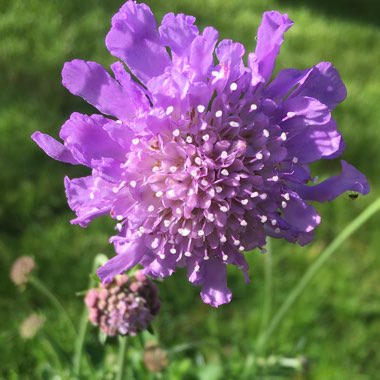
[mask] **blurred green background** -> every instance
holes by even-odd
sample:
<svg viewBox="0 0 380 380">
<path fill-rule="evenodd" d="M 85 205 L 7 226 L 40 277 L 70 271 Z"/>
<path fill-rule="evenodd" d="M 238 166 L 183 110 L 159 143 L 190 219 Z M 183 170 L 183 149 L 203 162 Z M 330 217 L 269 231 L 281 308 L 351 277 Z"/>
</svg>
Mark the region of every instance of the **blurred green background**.
<svg viewBox="0 0 380 380">
<path fill-rule="evenodd" d="M 111 17 L 122 4 L 122 0 L 0 0 L 0 277 L 0 379 L 63 379 L 71 377 L 55 377 L 53 351 L 69 359 L 72 352 L 73 339 L 67 332 L 62 316 L 53 309 L 47 300 L 30 288 L 20 294 L 9 279 L 10 266 L 17 256 L 32 255 L 38 264 L 37 275 L 59 297 L 72 318 L 77 321 L 82 308 L 82 298 L 75 293 L 86 288 L 93 259 L 96 253 L 114 254 L 107 238 L 113 231 L 112 223 L 107 219 L 95 221 L 87 230 L 68 224 L 73 215 L 66 203 L 63 185 L 64 174 L 73 177 L 84 174 L 85 170 L 56 162 L 45 156 L 29 138 L 36 129 L 57 136 L 60 125 L 75 111 L 90 113 L 94 110 L 82 100 L 71 95 L 61 85 L 60 72 L 64 62 L 76 58 L 97 61 L 106 66 L 113 62 L 104 45 L 104 38 L 109 28 Z M 323 60 L 335 63 L 348 88 L 348 98 L 334 113 L 347 144 L 344 158 L 368 175 L 372 188 L 371 194 L 351 202 L 346 195 L 332 203 L 318 206 L 323 221 L 312 244 L 304 248 L 273 241 L 274 310 L 323 249 L 350 221 L 379 196 L 380 92 L 380 4 L 378 0 L 234 0 L 147 0 L 159 21 L 167 11 L 195 14 L 199 28 L 212 25 L 219 29 L 221 38 L 230 38 L 243 42 L 248 50 L 254 49 L 256 32 L 263 11 L 275 9 L 288 13 L 296 25 L 287 33 L 276 70 L 287 67 L 307 68 Z M 272 370 L 270 375 L 249 375 L 255 379 L 371 380 L 379 378 L 380 306 L 379 292 L 380 246 L 380 214 L 376 216 L 339 249 L 306 290 L 268 343 L 268 354 L 294 358 L 304 356 L 309 363 L 306 371 Z M 198 296 L 199 290 L 189 285 L 182 271 L 160 284 L 162 310 L 154 326 L 162 345 L 168 349 L 184 344 L 193 344 L 189 349 L 171 354 L 169 367 L 161 379 L 240 379 L 247 356 L 252 352 L 260 325 L 263 300 L 264 256 L 255 251 L 249 254 L 252 283 L 245 286 L 241 274 L 232 269 L 229 273 L 229 283 L 234 295 L 232 303 L 216 310 L 204 305 Z M 34 310 L 46 315 L 46 322 L 40 334 L 30 340 L 21 340 L 18 331 L 20 322 Z M 96 367 L 104 357 L 114 352 L 113 341 L 105 348 L 97 342 L 96 329 L 90 329 L 86 347 Z M 313 167 L 315 175 L 326 176 L 338 171 L 339 163 L 325 162 Z M 142 368 L 136 379 L 154 378 Z M 99 379 L 106 378 L 99 368 Z"/>
</svg>

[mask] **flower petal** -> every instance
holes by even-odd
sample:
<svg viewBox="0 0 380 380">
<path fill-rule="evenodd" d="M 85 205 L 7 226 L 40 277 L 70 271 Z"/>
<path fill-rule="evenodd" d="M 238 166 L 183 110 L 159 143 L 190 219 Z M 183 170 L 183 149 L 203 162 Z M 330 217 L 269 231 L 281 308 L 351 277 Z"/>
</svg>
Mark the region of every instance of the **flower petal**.
<svg viewBox="0 0 380 380">
<path fill-rule="evenodd" d="M 111 281 L 115 276 L 124 272 L 128 270 L 137 265 L 143 256 L 146 251 L 143 241 L 144 240 L 139 238 L 127 243 L 118 243 L 118 248 L 119 253 L 108 261 L 102 266 L 97 270 L 97 274 L 103 283 L 107 283 Z"/>
<path fill-rule="evenodd" d="M 305 200 L 323 202 L 330 201 L 347 191 L 354 191 L 364 195 L 368 193 L 370 189 L 368 182 L 364 175 L 354 167 L 343 160 L 341 162 L 342 171 L 339 175 L 331 177 L 317 185 L 313 186 L 299 186 L 296 190 L 299 195 Z"/>
<path fill-rule="evenodd" d="M 63 162 L 73 164 L 80 164 L 80 163 L 65 146 L 50 136 L 37 131 L 31 137 L 44 152 L 49 156 L 54 159 Z"/>
<path fill-rule="evenodd" d="M 165 15 L 159 28 L 162 44 L 169 47 L 176 57 L 184 57 L 188 55 L 191 44 L 194 39 L 199 33 L 197 26 L 194 25 L 195 17 L 182 14 L 174 15 L 172 12 Z"/>
<path fill-rule="evenodd" d="M 95 62 L 84 61 L 80 60 L 74 60 L 65 64 L 62 71 L 62 83 L 72 94 L 80 96 L 104 114 L 115 116 L 120 119 L 131 119 L 136 113 L 136 109 L 130 104 L 128 91 L 121 86 L 116 80 L 112 78 L 102 66 Z"/>
<path fill-rule="evenodd" d="M 191 47 L 190 58 L 189 62 L 192 69 L 196 75 L 195 80 L 206 81 L 206 77 L 212 65 L 214 60 L 213 56 L 215 47 L 218 37 L 218 31 L 211 27 L 206 27 L 204 30 L 202 35 L 196 37 L 193 41 Z"/>
<path fill-rule="evenodd" d="M 232 298 L 232 294 L 230 290 L 227 286 L 226 279 L 226 265 L 216 258 L 211 258 L 207 261 L 203 262 L 202 267 L 204 274 L 204 280 L 203 287 L 201 293 L 201 297 L 204 302 L 214 307 L 217 307 L 223 304 L 230 302 Z"/>
<path fill-rule="evenodd" d="M 264 79 L 268 81 L 271 76 L 275 65 L 276 58 L 279 52 L 280 47 L 284 40 L 283 36 L 286 31 L 293 25 L 293 21 L 289 19 L 286 14 L 283 15 L 275 11 L 265 12 L 263 16 L 262 22 L 259 28 L 257 38 L 257 43 L 255 52 L 259 69 L 259 72 Z"/>
<path fill-rule="evenodd" d="M 346 88 L 340 77 L 339 73 L 331 63 L 327 62 L 321 62 L 312 69 L 300 83 L 299 87 L 294 92 L 291 96 L 308 96 L 317 99 L 322 103 L 328 106 L 331 111 L 334 108 L 346 98 L 347 94 Z"/>
<path fill-rule="evenodd" d="M 78 113 L 73 113 L 68 121 L 66 121 L 60 132 L 60 137 L 64 140 L 67 147 L 73 154 L 76 159 L 87 166 L 92 167 L 92 160 L 100 159 L 104 157 L 113 158 L 120 158 L 121 160 L 125 157 L 125 153 L 120 145 L 110 137 L 104 126 L 112 121 L 100 115 L 95 115 L 89 116 Z"/>
<path fill-rule="evenodd" d="M 106 38 L 106 45 L 111 54 L 123 60 L 128 66 L 134 75 L 144 83 L 150 79 L 163 73 L 165 68 L 171 64 L 170 60 L 165 48 L 161 43 L 155 19 L 149 7 L 144 4 L 137 4 L 133 1 L 129 1 L 122 6 L 112 19 L 112 26 Z"/>
<path fill-rule="evenodd" d="M 68 177 L 65 177 L 65 188 L 66 194 L 70 208 L 76 213 L 77 217 L 70 222 L 81 226 L 85 227 L 96 217 L 107 213 L 110 211 L 112 203 L 112 198 L 108 195 L 112 193 L 111 188 L 109 183 L 99 178 L 95 178 L 91 176 L 83 177 L 70 180 Z"/>
</svg>

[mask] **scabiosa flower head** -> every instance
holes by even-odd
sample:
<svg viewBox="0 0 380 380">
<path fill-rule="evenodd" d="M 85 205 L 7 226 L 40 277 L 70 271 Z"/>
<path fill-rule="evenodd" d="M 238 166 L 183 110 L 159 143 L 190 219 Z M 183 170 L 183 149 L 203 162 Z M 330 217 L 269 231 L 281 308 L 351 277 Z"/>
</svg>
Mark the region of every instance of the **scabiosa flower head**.
<svg viewBox="0 0 380 380">
<path fill-rule="evenodd" d="M 28 281 L 30 275 L 33 271 L 35 267 L 35 262 L 33 258 L 29 256 L 22 256 L 16 259 L 11 268 L 10 277 L 13 283 L 21 289 L 25 289 L 24 288 Z"/>
<path fill-rule="evenodd" d="M 98 288 L 89 290 L 85 298 L 85 302 L 89 311 L 89 319 L 91 323 L 98 326 L 107 336 L 124 335 L 128 335 L 132 336 L 148 327 L 154 318 L 159 313 L 160 305 L 157 287 L 142 273 L 138 271 L 133 276 L 119 275 L 115 276 L 111 282 L 103 284 Z"/>
<path fill-rule="evenodd" d="M 78 216 L 72 222 L 85 226 L 98 215 L 109 214 L 115 219 L 117 235 L 111 238 L 118 254 L 97 271 L 103 281 L 108 282 L 116 275 L 138 264 L 142 265 L 146 274 L 158 277 L 170 276 L 177 267 L 187 267 L 189 281 L 202 287 L 201 295 L 204 302 L 216 306 L 230 301 L 231 293 L 226 284 L 226 266 L 231 263 L 242 269 L 247 276 L 247 265 L 242 252 L 265 246 L 267 235 L 302 244 L 310 242 L 320 217 L 308 201 L 329 201 L 348 189 L 366 194 L 369 190 L 365 177 L 344 160 L 341 174 L 311 186 L 310 162 L 338 157 L 344 149 L 344 143 L 330 112 L 346 97 L 346 91 L 337 71 L 330 63 L 324 62 L 306 70 L 284 69 L 271 79 L 275 63 L 285 31 L 294 24 L 287 16 L 274 11 L 265 13 L 258 32 L 256 50 L 248 55 L 247 65 L 243 60 L 245 50 L 242 44 L 229 40 L 218 41 L 218 33 L 212 26 L 199 31 L 192 16 L 167 14 L 158 28 L 152 12 L 147 5 L 128 1 L 112 19 L 112 26 L 105 42 L 111 54 L 122 60 L 111 65 L 114 78 L 98 63 L 76 60 L 66 63 L 63 69 L 63 84 L 73 94 L 81 96 L 105 115 L 86 116 L 75 112 L 59 132 L 64 144 L 37 131 L 32 137 L 51 157 L 67 163 L 85 165 L 92 169 L 91 176 L 64 180 L 69 204 Z M 125 63 L 139 82 L 134 81 L 125 68 Z"/>
<path fill-rule="evenodd" d="M 24 339 L 30 339 L 34 337 L 42 327 L 44 324 L 46 319 L 44 316 L 34 313 L 33 313 L 23 320 L 21 324 L 20 323 L 19 332 L 20 336 Z"/>
</svg>

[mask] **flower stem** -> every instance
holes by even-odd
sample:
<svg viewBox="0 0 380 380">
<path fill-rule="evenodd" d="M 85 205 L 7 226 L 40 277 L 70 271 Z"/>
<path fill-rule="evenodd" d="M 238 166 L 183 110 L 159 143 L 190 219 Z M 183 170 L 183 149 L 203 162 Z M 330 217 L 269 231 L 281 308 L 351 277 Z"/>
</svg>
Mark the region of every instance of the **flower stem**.
<svg viewBox="0 0 380 380">
<path fill-rule="evenodd" d="M 87 332 L 88 318 L 88 313 L 86 307 L 84 307 L 83 310 L 79 326 L 79 329 L 76 341 L 75 342 L 75 348 L 73 360 L 73 369 L 74 375 L 78 376 L 79 378 L 80 373 L 81 363 L 84 344 L 86 332 Z"/>
<path fill-rule="evenodd" d="M 28 282 L 38 291 L 48 298 L 53 305 L 60 313 L 65 320 L 69 329 L 75 337 L 77 333 L 72 321 L 68 314 L 63 306 L 54 294 L 39 280 L 35 277 L 31 276 Z"/>
<path fill-rule="evenodd" d="M 272 260 L 271 241 L 272 240 L 268 239 L 266 246 L 267 251 L 264 256 L 264 299 L 262 315 L 260 331 L 260 336 L 263 335 L 266 328 L 268 324 L 270 318 L 272 306 L 273 292 L 273 267 Z M 265 341 L 261 347 L 261 351 L 265 351 Z"/>
<path fill-rule="evenodd" d="M 127 338 L 128 337 L 123 336 L 119 337 L 119 347 L 118 362 L 118 366 L 116 378 L 115 380 L 123 380 L 124 368 L 125 364 L 125 360 L 127 344 Z"/>
<path fill-rule="evenodd" d="M 298 298 L 303 292 L 307 286 L 314 277 L 336 250 L 357 230 L 371 217 L 380 210 L 380 197 L 370 205 L 339 234 L 332 242 L 320 255 L 289 294 L 269 324 L 268 328 L 259 336 L 256 346 L 257 350 L 261 350 L 264 346 L 269 338 L 280 324 Z"/>
</svg>

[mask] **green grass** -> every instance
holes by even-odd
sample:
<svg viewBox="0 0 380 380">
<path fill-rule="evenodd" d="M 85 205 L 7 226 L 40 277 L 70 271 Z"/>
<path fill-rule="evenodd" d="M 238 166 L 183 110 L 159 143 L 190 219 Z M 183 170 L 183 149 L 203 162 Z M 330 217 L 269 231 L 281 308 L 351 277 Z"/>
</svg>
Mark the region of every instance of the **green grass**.
<svg viewBox="0 0 380 380">
<path fill-rule="evenodd" d="M 1 287 L 0 308 L 0 379 L 53 379 L 50 368 L 58 366 L 55 351 L 65 363 L 72 356 L 73 340 L 67 331 L 62 316 L 53 309 L 48 301 L 31 289 L 19 294 L 8 278 L 9 268 L 16 257 L 26 254 L 34 256 L 38 265 L 37 276 L 56 293 L 72 318 L 78 323 L 83 301 L 75 293 L 86 288 L 94 256 L 100 251 L 112 256 L 112 248 L 106 240 L 113 230 L 111 221 L 99 220 L 85 230 L 69 224 L 72 214 L 66 204 L 63 186 L 63 175 L 78 176 L 85 171 L 49 160 L 31 141 L 30 136 L 37 129 L 56 136 L 63 121 L 74 111 L 92 112 L 91 107 L 68 93 L 60 84 L 60 73 L 63 63 L 74 58 L 93 60 L 108 65 L 113 61 L 103 45 L 111 17 L 122 3 L 116 0 L 79 2 L 75 0 L 0 0 L 0 238 Z M 295 284 L 324 248 L 351 220 L 380 195 L 378 188 L 380 167 L 377 145 L 380 141 L 380 71 L 380 36 L 377 0 L 362 1 L 360 7 L 352 1 L 308 1 L 242 0 L 238 1 L 202 0 L 147 0 L 159 20 L 168 10 L 196 15 L 199 26 L 213 25 L 219 29 L 222 38 L 231 38 L 243 42 L 248 49 L 254 47 L 256 30 L 263 10 L 276 9 L 287 13 L 297 23 L 287 34 L 276 69 L 287 67 L 306 68 L 322 60 L 332 61 L 337 67 L 348 88 L 348 98 L 334 113 L 347 144 L 344 157 L 368 175 L 372 188 L 371 195 L 353 202 L 344 196 L 332 203 L 317 207 L 324 219 L 311 246 L 301 248 L 278 241 L 273 241 L 274 311 L 278 307 Z M 255 379 L 372 380 L 378 377 L 380 362 L 377 345 L 380 340 L 379 258 L 380 241 L 378 230 L 380 215 L 377 215 L 342 246 L 312 282 L 268 343 L 268 354 L 290 357 L 306 356 L 310 364 L 307 375 L 281 371 L 278 376 L 256 375 Z M 197 289 L 188 284 L 182 270 L 160 284 L 162 310 L 154 326 L 161 343 L 168 349 L 182 344 L 195 343 L 192 348 L 172 355 L 170 366 L 163 379 L 240 379 L 246 358 L 252 351 L 260 327 L 263 302 L 264 257 L 256 252 L 249 255 L 252 282 L 245 286 L 242 276 L 233 269 L 229 272 L 229 283 L 234 295 L 233 303 L 214 310 L 201 302 Z M 97 378 L 105 378 L 97 364 L 105 357 L 110 369 L 116 353 L 114 341 L 104 347 L 98 343 L 95 329 L 90 329 L 86 347 L 98 372 Z M 47 321 L 40 335 L 29 341 L 22 341 L 18 334 L 18 325 L 34 309 L 46 315 Z M 314 166 L 315 174 L 325 176 L 338 170 L 338 163 L 326 162 Z M 141 364 L 137 347 L 128 358 L 138 368 Z M 151 378 L 142 367 L 139 379 Z"/>
</svg>

